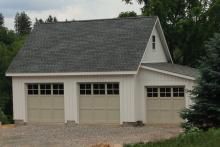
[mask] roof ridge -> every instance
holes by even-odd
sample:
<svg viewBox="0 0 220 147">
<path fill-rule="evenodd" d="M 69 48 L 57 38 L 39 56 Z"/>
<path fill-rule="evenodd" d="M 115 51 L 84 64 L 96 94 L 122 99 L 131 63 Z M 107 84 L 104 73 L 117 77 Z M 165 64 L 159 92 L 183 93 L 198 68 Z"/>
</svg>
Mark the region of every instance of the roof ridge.
<svg viewBox="0 0 220 147">
<path fill-rule="evenodd" d="M 81 20 L 64 21 L 52 22 L 48 22 L 40 23 L 40 25 L 45 24 L 54 24 L 63 23 L 67 23 L 82 22 L 87 22 L 98 21 L 102 21 L 115 20 L 119 20 L 132 19 L 136 19 L 151 18 L 158 18 L 158 16 L 139 16 L 135 17 L 129 17 L 115 18 L 110 18 L 96 19 Z"/>
</svg>

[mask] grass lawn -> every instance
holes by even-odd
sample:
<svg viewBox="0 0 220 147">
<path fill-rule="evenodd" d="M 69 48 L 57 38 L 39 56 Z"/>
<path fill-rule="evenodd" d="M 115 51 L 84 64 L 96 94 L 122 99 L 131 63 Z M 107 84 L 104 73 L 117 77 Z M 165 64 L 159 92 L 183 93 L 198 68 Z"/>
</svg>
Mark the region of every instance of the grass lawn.
<svg viewBox="0 0 220 147">
<path fill-rule="evenodd" d="M 220 147 L 220 129 L 213 129 L 206 132 L 192 133 L 185 135 L 180 135 L 179 137 L 167 140 L 156 142 L 151 142 L 144 144 L 143 143 L 131 145 L 124 145 L 124 147 Z"/>
</svg>

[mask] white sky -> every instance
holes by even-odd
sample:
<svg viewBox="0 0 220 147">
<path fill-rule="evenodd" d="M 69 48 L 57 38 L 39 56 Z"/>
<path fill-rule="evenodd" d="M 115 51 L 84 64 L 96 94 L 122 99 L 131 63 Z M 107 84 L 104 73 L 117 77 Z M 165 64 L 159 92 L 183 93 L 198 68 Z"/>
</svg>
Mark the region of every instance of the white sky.
<svg viewBox="0 0 220 147">
<path fill-rule="evenodd" d="M 16 12 L 18 12 L 25 11 L 32 20 L 32 22 L 34 22 L 36 17 L 37 18 L 41 18 L 45 20 L 49 15 L 55 16 L 57 17 L 59 21 L 71 20 L 75 19 L 76 20 L 95 19 L 106 18 L 112 18 L 117 17 L 120 12 L 127 11 L 134 11 L 139 14 L 142 13 L 140 9 L 142 6 L 135 3 L 132 5 L 128 5 L 121 1 L 123 0 L 0 0 L 0 13 L 4 14 L 5 20 L 5 26 L 9 28 L 10 29 L 14 29 L 14 19 Z"/>
</svg>

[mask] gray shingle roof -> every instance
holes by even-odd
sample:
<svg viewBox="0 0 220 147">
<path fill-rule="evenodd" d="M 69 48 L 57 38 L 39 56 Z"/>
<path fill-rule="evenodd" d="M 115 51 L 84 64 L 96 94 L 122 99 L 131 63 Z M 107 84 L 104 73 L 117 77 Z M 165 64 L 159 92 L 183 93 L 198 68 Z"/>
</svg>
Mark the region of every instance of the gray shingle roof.
<svg viewBox="0 0 220 147">
<path fill-rule="evenodd" d="M 176 64 L 168 63 L 142 63 L 143 66 L 145 66 L 161 70 L 170 72 L 183 75 L 192 77 L 197 78 L 199 75 L 199 73 L 197 69 L 186 66 Z"/>
<path fill-rule="evenodd" d="M 138 68 L 152 30 L 157 18 L 158 17 L 139 17 L 135 18 L 111 19 L 97 20 L 83 21 L 63 22 L 37 25 L 29 36 L 24 46 L 16 56 L 8 69 L 7 73 L 46 73 L 69 72 L 96 72 L 119 71 L 136 71 Z"/>
</svg>

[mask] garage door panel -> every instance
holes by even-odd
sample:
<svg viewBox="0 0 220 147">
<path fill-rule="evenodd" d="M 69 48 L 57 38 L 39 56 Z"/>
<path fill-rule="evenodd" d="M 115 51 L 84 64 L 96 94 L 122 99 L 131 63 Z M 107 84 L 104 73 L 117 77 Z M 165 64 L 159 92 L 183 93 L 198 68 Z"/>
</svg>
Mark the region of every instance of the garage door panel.
<svg viewBox="0 0 220 147">
<path fill-rule="evenodd" d="M 172 102 L 175 104 L 173 104 L 175 109 L 182 109 L 186 106 L 185 105 L 184 99 L 176 99 Z"/>
<path fill-rule="evenodd" d="M 83 96 L 81 97 L 80 98 L 80 105 L 81 107 L 79 108 L 92 108 L 93 106 L 93 101 L 92 97 L 88 96 L 88 97 Z"/>
<path fill-rule="evenodd" d="M 80 123 L 88 123 L 89 122 L 90 124 L 93 117 L 93 113 L 90 109 L 88 110 L 82 110 L 81 108 L 80 113 Z"/>
<path fill-rule="evenodd" d="M 167 86 L 169 87 L 163 88 L 165 87 L 153 87 L 147 88 L 146 107 L 146 119 L 147 123 L 162 124 L 175 124 L 179 123 L 183 121 L 180 116 L 180 112 L 185 106 L 185 98 L 183 97 L 178 97 L 179 96 L 184 94 L 180 93 L 183 91 L 178 91 L 178 89 L 179 88 Z M 175 88 L 175 95 L 176 97 L 173 97 L 174 93 L 173 95 L 174 88 Z M 180 87 L 179 89 L 185 89 L 181 87 Z M 167 96 L 165 97 L 159 97 L 161 96 Z"/>
<path fill-rule="evenodd" d="M 180 115 L 180 111 L 176 111 L 173 113 L 174 119 L 174 121 L 178 123 L 179 122 L 183 122 L 183 120 L 179 117 Z"/>
<path fill-rule="evenodd" d="M 160 109 L 168 110 L 167 109 L 169 110 L 172 109 L 173 104 L 172 106 L 172 100 L 170 99 L 166 99 L 168 100 L 161 99 L 160 103 L 159 101 L 160 105 Z"/>
<path fill-rule="evenodd" d="M 35 122 L 39 120 L 40 116 L 40 111 L 39 110 L 31 109 L 30 111 L 29 109 L 28 116 L 29 120 L 31 120 Z"/>
<path fill-rule="evenodd" d="M 160 101 L 157 99 L 148 99 L 147 102 L 147 108 L 150 109 L 154 109 L 160 107 Z"/>
<path fill-rule="evenodd" d="M 158 123 L 160 120 L 160 110 L 154 110 L 152 111 L 148 110 L 147 119 L 149 124 L 150 122 L 150 124 L 153 123 Z"/>
<path fill-rule="evenodd" d="M 159 113 L 161 113 L 160 117 L 160 121 L 161 123 L 165 123 L 166 124 L 171 122 L 172 119 L 173 121 L 173 111 L 171 110 L 163 110 Z"/>
<path fill-rule="evenodd" d="M 107 113 L 107 121 L 113 123 L 119 123 L 120 118 L 120 114 L 119 110 L 108 110 Z"/>
<path fill-rule="evenodd" d="M 54 122 L 63 122 L 64 118 L 64 110 L 63 109 L 61 110 L 57 109 L 59 110 L 53 110 L 53 116 L 52 114 L 53 117 L 52 118 Z"/>
<path fill-rule="evenodd" d="M 40 118 L 41 122 L 52 122 L 52 116 L 53 110 L 43 109 L 41 110 L 40 111 Z"/>
<path fill-rule="evenodd" d="M 91 123 L 103 123 L 107 124 L 116 123 L 120 123 L 120 103 L 119 88 L 119 84 L 117 83 L 80 83 L 79 86 L 79 94 L 80 92 L 79 99 L 79 122 L 88 124 Z"/>
<path fill-rule="evenodd" d="M 34 96 L 34 97 L 31 96 L 27 98 L 28 100 L 28 121 L 31 122 L 64 122 L 64 99 L 63 97 L 41 96 L 43 97 L 38 96 Z"/>
<path fill-rule="evenodd" d="M 100 108 L 102 109 L 105 108 L 106 104 L 107 105 L 106 97 L 104 95 L 103 97 L 97 96 L 99 97 L 95 97 L 91 98 L 93 99 L 93 105 L 95 109 Z"/>
<path fill-rule="evenodd" d="M 63 109 L 64 105 L 64 101 L 62 97 L 53 97 L 52 100 L 53 98 L 52 102 L 53 100 L 53 108 L 56 109 Z"/>
<path fill-rule="evenodd" d="M 120 101 L 118 96 L 112 96 L 114 97 L 109 96 L 111 97 L 107 97 L 107 108 L 118 109 L 120 106 L 119 100 Z"/>
<path fill-rule="evenodd" d="M 107 116 L 106 115 L 106 111 L 103 111 L 103 109 L 97 110 L 97 109 L 93 111 L 94 117 L 95 118 L 93 118 L 95 122 L 100 123 L 105 123 L 106 121 Z"/>
<path fill-rule="evenodd" d="M 40 108 L 41 106 L 41 99 L 40 101 L 39 97 L 29 97 L 28 100 L 28 108 L 35 109 L 36 108 Z"/>
<path fill-rule="evenodd" d="M 53 106 L 52 99 L 51 97 L 41 97 L 40 99 L 39 97 L 41 104 L 39 108 L 44 109 L 52 109 Z"/>
</svg>

